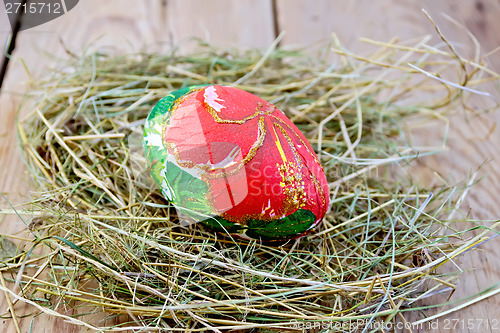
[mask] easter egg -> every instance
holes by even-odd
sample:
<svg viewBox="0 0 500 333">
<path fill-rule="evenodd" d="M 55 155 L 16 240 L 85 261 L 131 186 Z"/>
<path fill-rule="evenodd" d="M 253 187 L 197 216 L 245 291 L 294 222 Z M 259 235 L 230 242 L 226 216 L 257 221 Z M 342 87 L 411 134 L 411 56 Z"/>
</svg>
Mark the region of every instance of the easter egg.
<svg viewBox="0 0 500 333">
<path fill-rule="evenodd" d="M 197 85 L 177 90 L 160 100 L 151 111 L 144 125 L 144 148 L 147 163 L 153 179 L 158 184 L 164 197 L 174 205 L 187 222 L 200 222 L 214 230 L 226 232 L 245 238 L 252 238 L 265 241 L 284 240 L 303 236 L 322 220 L 326 213 L 329 201 L 327 180 L 319 161 L 311 146 L 297 127 L 274 105 L 252 94 L 233 87 L 214 85 Z"/>
</svg>

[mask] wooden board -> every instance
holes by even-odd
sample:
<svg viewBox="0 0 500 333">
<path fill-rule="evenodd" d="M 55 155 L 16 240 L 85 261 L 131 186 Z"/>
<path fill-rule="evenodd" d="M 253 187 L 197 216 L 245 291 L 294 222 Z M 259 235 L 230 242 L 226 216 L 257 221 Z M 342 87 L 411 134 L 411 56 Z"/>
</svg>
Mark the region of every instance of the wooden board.
<svg viewBox="0 0 500 333">
<path fill-rule="evenodd" d="M 16 193 L 25 188 L 25 176 L 23 166 L 15 147 L 16 137 L 14 130 L 15 113 L 20 101 L 19 94 L 26 89 L 23 83 L 29 76 L 24 69 L 22 58 L 32 76 L 39 76 L 46 72 L 46 68 L 57 64 L 57 57 L 68 57 L 68 51 L 78 54 L 85 50 L 101 50 L 118 53 L 145 50 L 165 50 L 193 36 L 208 40 L 223 47 L 233 46 L 240 48 L 257 47 L 266 48 L 276 36 L 275 25 L 286 33 L 281 45 L 307 46 L 321 40 L 326 41 L 334 31 L 349 49 L 358 52 L 365 50 L 365 46 L 357 41 L 360 36 L 387 41 L 397 34 L 402 40 L 436 33 L 419 8 L 424 4 L 449 37 L 462 43 L 464 52 L 470 52 L 471 41 L 458 29 L 454 29 L 441 14 L 442 10 L 463 24 L 478 36 L 484 50 L 489 51 L 498 46 L 500 5 L 496 0 L 471 1 L 464 7 L 434 1 L 390 0 L 370 1 L 364 0 L 342 1 L 320 0 L 276 0 L 274 13 L 272 0 L 204 0 L 142 0 L 84 0 L 65 15 L 43 25 L 21 32 L 17 40 L 17 45 L 0 98 L 0 108 L 4 121 L 0 122 L 0 164 L 2 168 L 0 175 L 0 192 Z M 499 155 L 499 133 L 493 126 L 500 119 L 497 112 L 469 120 L 465 116 L 453 123 L 449 153 L 425 160 L 425 168 L 445 174 L 453 173 L 459 180 L 475 169 L 485 160 Z M 481 246 L 482 250 L 470 253 L 456 261 L 465 269 L 476 268 L 463 276 L 453 297 L 457 299 L 469 295 L 498 281 L 500 265 L 494 254 L 500 244 L 498 239 Z M 471 207 L 471 214 L 478 218 L 498 218 L 500 210 L 497 200 L 500 176 L 493 161 L 481 169 L 479 175 L 488 178 L 472 189 L 464 207 Z M 500 297 L 494 297 L 447 317 L 451 319 L 485 319 L 500 318 Z M 80 332 L 79 328 L 46 316 L 38 316 L 33 323 L 37 329 L 58 332 Z M 0 229 L 5 233 L 22 230 L 25 226 L 17 219 L 0 221 Z M 0 332 L 16 332 L 12 320 L 0 320 Z M 20 319 L 22 333 L 29 331 L 32 318 Z M 16 304 L 19 314 L 32 313 L 33 309 L 22 304 Z M 0 314 L 5 314 L 7 306 L 4 296 L 0 294 Z M 431 142 L 435 136 L 431 128 L 424 137 Z M 0 17 L 0 33 L 3 26 L 9 27 L 5 17 Z M 495 66 L 500 57 L 491 57 Z M 480 100 L 472 107 L 480 107 Z"/>
<path fill-rule="evenodd" d="M 439 37 L 430 22 L 422 12 L 421 7 L 426 9 L 443 32 L 457 47 L 458 53 L 469 58 L 474 57 L 475 46 L 467 31 L 473 33 L 481 44 L 483 52 L 489 52 L 500 46 L 500 23 L 498 19 L 500 12 L 500 3 L 496 1 L 464 1 L 459 4 L 451 1 L 370 1 L 356 0 L 347 2 L 322 0 L 316 1 L 314 7 L 308 0 L 278 0 L 278 27 L 287 32 L 283 43 L 302 45 L 329 39 L 333 30 L 348 50 L 364 53 L 367 46 L 358 41 L 359 36 L 383 41 L 387 41 L 396 36 L 404 40 L 428 34 L 433 35 L 436 43 L 440 42 Z M 462 116 L 453 118 L 448 144 L 449 150 L 445 153 L 424 159 L 420 169 L 422 181 L 432 182 L 435 172 L 451 182 L 466 179 L 479 168 L 477 179 L 484 177 L 483 181 L 473 187 L 462 206 L 465 211 L 469 211 L 471 217 L 479 219 L 498 219 L 500 212 L 498 197 L 500 185 L 500 173 L 496 156 L 500 156 L 500 132 L 494 129 L 500 120 L 500 115 L 497 111 L 477 117 L 464 110 Z M 499 281 L 500 265 L 495 254 L 500 246 L 500 239 L 496 238 L 482 245 L 479 250 L 457 258 L 454 262 L 467 272 L 460 278 L 457 289 L 449 300 L 457 300 L 479 292 Z M 500 294 L 480 303 L 439 319 L 444 329 L 444 323 L 453 320 L 481 320 L 485 321 L 500 317 Z M 439 140 L 439 126 L 415 134 L 422 145 L 435 145 Z M 489 98 L 476 98 L 470 106 L 477 111 L 495 103 Z M 428 300 L 426 304 L 446 303 L 449 293 Z M 500 66 L 500 52 L 489 57 L 490 65 Z M 500 99 L 499 88 L 491 85 L 483 88 Z M 451 263 L 443 269 L 443 273 L 457 270 Z M 468 328 L 458 325 L 455 332 L 469 332 Z M 415 313 L 408 320 L 417 319 Z M 482 331 L 479 327 L 475 326 L 477 332 Z M 285 10 L 296 6 L 296 10 Z M 427 314 L 435 314 L 431 309 Z M 490 159 L 488 164 L 480 166 Z"/>
</svg>

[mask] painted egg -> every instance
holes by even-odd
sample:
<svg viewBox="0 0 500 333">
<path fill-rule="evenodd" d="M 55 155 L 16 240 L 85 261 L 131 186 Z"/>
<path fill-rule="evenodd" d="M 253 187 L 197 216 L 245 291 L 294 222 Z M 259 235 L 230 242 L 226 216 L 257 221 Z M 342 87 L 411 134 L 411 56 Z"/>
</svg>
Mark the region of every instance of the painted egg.
<svg viewBox="0 0 500 333">
<path fill-rule="evenodd" d="M 177 209 L 183 218 L 182 222 L 200 222 L 216 231 L 224 231 L 245 238 L 259 239 L 264 241 L 283 240 L 302 236 L 322 220 L 326 213 L 329 201 L 327 180 L 317 157 L 312 148 L 298 128 L 275 106 L 252 94 L 233 87 L 213 85 L 200 85 L 181 89 L 173 92 L 159 101 L 149 114 L 144 127 L 144 146 L 146 158 L 153 179 L 160 186 L 162 193 Z"/>
</svg>

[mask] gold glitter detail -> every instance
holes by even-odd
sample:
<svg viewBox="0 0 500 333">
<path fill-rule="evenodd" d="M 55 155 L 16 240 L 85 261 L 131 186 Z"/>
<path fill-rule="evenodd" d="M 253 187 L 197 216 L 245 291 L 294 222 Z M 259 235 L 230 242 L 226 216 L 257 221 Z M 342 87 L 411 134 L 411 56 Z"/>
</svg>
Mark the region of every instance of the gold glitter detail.
<svg viewBox="0 0 500 333">
<path fill-rule="evenodd" d="M 319 181 L 314 173 L 310 172 L 311 180 L 320 194 L 320 199 L 323 205 L 326 205 L 325 193 Z M 287 139 L 297 161 L 301 164 L 301 161 L 298 155 L 294 145 L 290 138 L 288 134 L 283 128 L 283 127 L 278 124 L 276 124 L 280 129 L 283 133 Z M 277 119 L 283 124 L 287 126 L 290 130 L 290 132 L 294 134 L 306 148 L 308 148 L 308 146 L 304 141 L 289 124 L 278 118 L 273 116 L 273 118 Z M 322 170 L 322 167 L 316 155 L 310 149 L 306 149 L 310 155 L 316 162 L 318 167 Z"/>
<path fill-rule="evenodd" d="M 302 175 L 299 171 L 296 164 L 295 164 L 289 162 L 282 165 L 278 169 L 282 178 L 280 184 L 283 189 L 283 194 L 286 196 L 283 202 L 286 212 L 291 211 L 302 208 L 306 205 L 307 201 L 307 197 L 305 191 L 305 184 L 302 179 Z M 297 172 L 293 173 L 295 168 Z"/>
<path fill-rule="evenodd" d="M 259 136 L 257 141 L 253 144 L 249 150 L 248 154 L 244 157 L 243 164 L 247 164 L 255 155 L 256 154 L 258 149 L 263 145 L 265 137 L 267 133 L 267 131 L 265 127 L 265 119 L 264 117 L 260 117 L 258 121 L 259 129 Z"/>
<path fill-rule="evenodd" d="M 219 116 L 216 110 L 211 107 L 211 106 L 204 102 L 203 105 L 208 113 L 209 112 L 217 123 L 240 124 L 242 124 L 249 120 L 253 119 L 260 115 L 264 116 L 267 115 L 271 115 L 275 111 L 275 107 L 269 103 L 263 104 L 259 102 L 257 106 L 256 111 L 252 114 L 244 118 L 239 120 L 223 119 Z M 262 110 L 263 106 L 267 107 L 267 110 Z"/>
<path fill-rule="evenodd" d="M 294 157 L 295 163 L 291 161 L 284 161 L 284 164 L 278 167 L 282 180 L 280 184 L 283 189 L 283 193 L 285 196 L 283 203 L 286 212 L 302 208 L 307 204 L 307 197 L 305 189 L 305 184 L 303 180 L 301 171 L 304 166 L 289 135 L 280 124 L 275 123 L 273 126 L 279 129 L 287 141 L 287 142 Z"/>
</svg>

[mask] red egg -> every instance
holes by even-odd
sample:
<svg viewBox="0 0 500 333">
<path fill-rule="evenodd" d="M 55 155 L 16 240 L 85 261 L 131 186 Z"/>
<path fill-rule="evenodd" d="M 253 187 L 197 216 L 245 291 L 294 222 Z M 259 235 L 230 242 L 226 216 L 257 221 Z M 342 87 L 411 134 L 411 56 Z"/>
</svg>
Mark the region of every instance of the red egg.
<svg viewBox="0 0 500 333">
<path fill-rule="evenodd" d="M 195 86 L 176 91 L 159 102 L 152 111 L 145 126 L 145 150 L 154 180 L 160 185 L 165 196 L 188 216 L 217 230 L 223 230 L 243 236 L 265 240 L 281 240 L 303 235 L 324 218 L 329 202 L 329 191 L 327 181 L 321 165 L 311 146 L 297 127 L 275 106 L 252 94 L 236 88 L 216 85 L 212 86 Z M 158 127 L 161 123 L 161 139 L 163 146 L 154 146 L 153 129 Z"/>
</svg>

